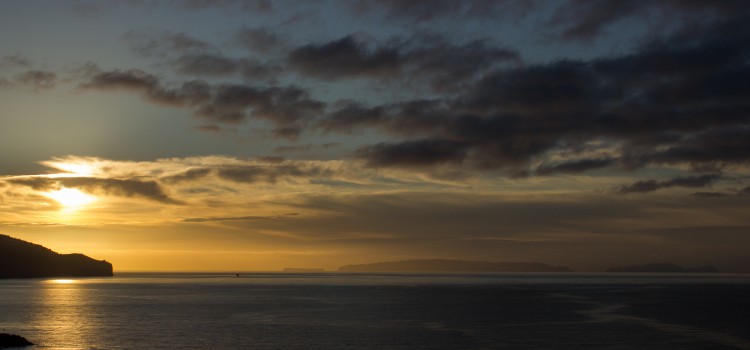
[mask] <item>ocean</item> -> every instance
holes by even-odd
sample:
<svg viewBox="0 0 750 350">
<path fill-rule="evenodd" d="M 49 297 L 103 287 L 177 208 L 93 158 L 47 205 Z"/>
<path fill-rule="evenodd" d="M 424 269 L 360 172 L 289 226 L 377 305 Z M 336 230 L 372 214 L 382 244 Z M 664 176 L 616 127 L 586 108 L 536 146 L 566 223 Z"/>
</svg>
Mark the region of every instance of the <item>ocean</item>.
<svg viewBox="0 0 750 350">
<path fill-rule="evenodd" d="M 0 332 L 21 334 L 37 345 L 29 349 L 517 349 L 750 349 L 750 274 L 590 274 L 568 273 L 544 274 L 395 274 L 289 273 L 193 274 L 120 273 L 111 278 L 0 280 Z"/>
</svg>

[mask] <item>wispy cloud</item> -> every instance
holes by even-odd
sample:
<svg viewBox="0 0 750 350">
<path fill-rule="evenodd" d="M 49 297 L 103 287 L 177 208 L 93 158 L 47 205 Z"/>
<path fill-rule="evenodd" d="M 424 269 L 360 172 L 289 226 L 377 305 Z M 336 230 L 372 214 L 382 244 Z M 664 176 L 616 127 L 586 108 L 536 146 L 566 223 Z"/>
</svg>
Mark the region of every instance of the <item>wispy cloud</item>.
<svg viewBox="0 0 750 350">
<path fill-rule="evenodd" d="M 213 222 L 222 221 L 243 221 L 264 220 L 279 219 L 287 217 L 300 215 L 298 213 L 287 213 L 285 214 L 269 216 L 248 216 L 226 217 L 217 217 L 195 218 L 191 218 L 183 219 L 182 222 L 191 223 Z"/>
<path fill-rule="evenodd" d="M 5 180 L 12 184 L 23 185 L 39 191 L 49 192 L 62 189 L 63 187 L 70 188 L 76 188 L 88 193 L 105 195 L 142 198 L 168 204 L 183 204 L 183 202 L 169 197 L 163 190 L 159 184 L 153 181 L 142 181 L 131 179 L 112 179 L 81 177 L 68 177 L 54 178 L 37 176 L 37 177 L 19 177 Z"/>
<path fill-rule="evenodd" d="M 676 177 L 672 179 L 663 181 L 649 180 L 638 181 L 632 184 L 621 187 L 618 191 L 620 193 L 646 193 L 656 191 L 660 189 L 674 187 L 697 188 L 705 187 L 710 185 L 721 179 L 721 175 L 715 174 L 707 174 L 707 175 L 683 177 Z"/>
</svg>

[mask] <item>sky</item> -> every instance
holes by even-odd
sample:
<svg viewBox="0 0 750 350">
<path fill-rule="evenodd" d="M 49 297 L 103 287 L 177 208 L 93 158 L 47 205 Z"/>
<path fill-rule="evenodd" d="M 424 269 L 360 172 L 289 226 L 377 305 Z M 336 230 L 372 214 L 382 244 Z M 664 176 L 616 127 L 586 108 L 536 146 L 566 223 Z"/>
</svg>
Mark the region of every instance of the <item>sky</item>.
<svg viewBox="0 0 750 350">
<path fill-rule="evenodd" d="M 205 0 L 165 1 L 7 0 L 0 3 L 0 232 L 65 253 L 79 252 L 112 262 L 116 271 L 247 271 L 307 267 L 333 270 L 345 264 L 428 258 L 549 263 L 583 271 L 602 271 L 612 266 L 668 262 L 690 267 L 711 263 L 725 272 L 750 272 L 750 23 L 750 9 L 744 1 L 418 0 L 363 0 L 265 1 Z"/>
</svg>

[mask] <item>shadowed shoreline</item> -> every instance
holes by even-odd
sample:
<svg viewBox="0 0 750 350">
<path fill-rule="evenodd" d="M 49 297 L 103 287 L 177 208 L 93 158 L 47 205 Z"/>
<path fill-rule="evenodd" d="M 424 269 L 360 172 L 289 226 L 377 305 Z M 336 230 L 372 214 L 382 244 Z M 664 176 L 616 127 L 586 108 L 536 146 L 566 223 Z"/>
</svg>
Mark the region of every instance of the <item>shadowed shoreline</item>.
<svg viewBox="0 0 750 350">
<path fill-rule="evenodd" d="M 23 337 L 19 335 L 13 334 L 4 333 L 0 333 L 0 349 L 7 348 L 24 347 L 29 346 L 34 344 Z"/>
</svg>

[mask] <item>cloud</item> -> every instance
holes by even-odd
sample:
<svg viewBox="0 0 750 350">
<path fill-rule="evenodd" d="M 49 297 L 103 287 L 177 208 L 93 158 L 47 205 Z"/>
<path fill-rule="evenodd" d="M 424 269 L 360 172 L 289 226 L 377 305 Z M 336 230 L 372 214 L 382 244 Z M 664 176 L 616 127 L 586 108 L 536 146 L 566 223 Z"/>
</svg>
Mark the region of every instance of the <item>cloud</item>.
<svg viewBox="0 0 750 350">
<path fill-rule="evenodd" d="M 244 27 L 237 31 L 235 35 L 235 39 L 238 44 L 253 52 L 268 53 L 282 48 L 286 43 L 286 39 L 277 33 L 266 27 Z"/>
<path fill-rule="evenodd" d="M 694 23 L 712 16 L 722 17 L 739 13 L 747 13 L 747 8 L 742 0 L 714 1 L 688 1 L 672 0 L 648 2 L 621 0 L 600 0 L 528 1 L 506 0 L 470 0 L 457 2 L 448 0 L 419 0 L 409 1 L 387 0 L 361 0 L 345 3 L 354 13 L 364 17 L 381 16 L 386 20 L 402 22 L 408 25 L 443 24 L 449 21 L 491 21 L 500 18 L 516 21 L 529 20 L 539 21 L 542 36 L 575 41 L 589 42 L 604 35 L 615 26 L 628 20 L 635 21 L 639 25 L 652 28 L 665 24 L 676 25 L 683 21 Z"/>
<path fill-rule="evenodd" d="M 296 86 L 274 87 L 259 87 L 242 84 L 224 84 L 212 85 L 200 80 L 189 81 L 176 88 L 165 87 L 157 76 L 135 69 L 98 72 L 80 84 L 79 88 L 86 90 L 128 90 L 141 93 L 143 98 L 154 103 L 186 108 L 192 108 L 197 116 L 219 123 L 228 124 L 236 124 L 244 122 L 248 117 L 269 120 L 277 125 L 276 131 L 280 137 L 295 138 L 301 131 L 301 125 L 313 119 L 324 111 L 326 104 L 310 98 L 307 90 Z"/>
<path fill-rule="evenodd" d="M 369 15 L 373 13 L 378 13 L 389 19 L 398 19 L 416 23 L 420 23 L 448 19 L 465 20 L 469 18 L 492 20 L 502 16 L 522 16 L 535 6 L 533 1 L 504 0 L 470 0 L 462 1 L 440 0 L 414 0 L 410 1 L 388 0 L 359 0 L 354 2 L 344 1 L 354 12 L 363 15 Z"/>
<path fill-rule="evenodd" d="M 151 90 L 158 89 L 160 82 L 158 77 L 137 69 L 129 70 L 118 70 L 99 72 L 92 77 L 89 81 L 81 84 L 81 87 L 85 89 L 128 89 L 138 91 L 143 91 L 147 92 Z"/>
<path fill-rule="evenodd" d="M 259 183 L 266 183 L 273 184 L 282 181 L 292 181 L 299 180 L 306 182 L 310 179 L 315 178 L 332 176 L 333 174 L 330 170 L 312 165 L 307 166 L 295 164 L 271 164 L 267 165 L 251 165 L 225 166 L 218 168 L 217 175 L 222 179 L 238 183 L 246 183 L 250 184 Z"/>
<path fill-rule="evenodd" d="M 249 59 L 233 59 L 218 55 L 205 54 L 201 55 L 186 55 L 175 59 L 172 63 L 178 73 L 190 76 L 212 76 L 216 77 L 233 76 L 239 75 L 246 79 L 259 80 L 270 80 L 274 79 L 281 73 L 282 69 L 280 66 Z"/>
<path fill-rule="evenodd" d="M 218 8 L 224 9 L 239 10 L 244 12 L 263 13 L 271 12 L 274 8 L 272 2 L 268 0 L 188 0 L 175 2 L 171 4 L 188 10 L 199 11 L 207 9 Z"/>
<path fill-rule="evenodd" d="M 242 221 L 265 220 L 280 219 L 282 218 L 299 215 L 299 213 L 286 213 L 286 214 L 267 216 L 248 216 L 226 217 L 218 217 L 196 218 L 190 218 L 184 219 L 180 222 L 191 223 L 214 222 L 221 221 Z"/>
<path fill-rule="evenodd" d="M 692 162 L 695 167 L 720 168 L 727 164 L 738 164 L 750 160 L 750 155 L 746 151 L 750 145 L 750 127 L 742 125 L 734 126 L 719 126 L 697 133 L 682 136 L 681 142 L 675 143 L 662 150 L 646 150 L 639 148 L 634 148 L 627 156 L 626 162 L 639 165 L 654 163 L 665 163 Z M 705 126 L 709 128 L 710 124 Z"/>
<path fill-rule="evenodd" d="M 247 85 L 234 84 L 216 85 L 211 100 L 201 103 L 196 112 L 198 116 L 218 122 L 227 123 L 240 123 L 250 116 L 255 118 L 268 120 L 276 124 L 278 135 L 292 139 L 296 138 L 301 131 L 301 125 L 313 120 L 324 111 L 326 103 L 310 98 L 307 90 L 295 86 L 260 88 Z"/>
<path fill-rule="evenodd" d="M 137 69 L 132 69 L 128 70 L 115 70 L 111 71 L 97 72 L 91 76 L 88 80 L 79 84 L 79 88 L 85 90 L 129 90 L 135 92 L 141 93 L 144 99 L 154 103 L 179 107 L 190 107 L 198 105 L 210 99 L 211 95 L 211 86 L 203 81 L 197 80 L 190 81 L 183 83 L 179 88 L 169 88 L 162 86 L 161 80 L 156 76 Z"/>
<path fill-rule="evenodd" d="M 291 160 L 276 156 L 244 159 L 222 156 L 207 156 L 205 157 L 171 158 L 140 162 L 132 161 L 118 161 L 87 157 L 74 157 L 56 158 L 40 163 L 45 166 L 54 169 L 53 177 L 43 175 L 26 177 L 16 180 L 24 182 L 28 186 L 33 185 L 40 189 L 52 190 L 56 188 L 50 187 L 73 183 L 69 179 L 74 177 L 108 179 L 131 179 L 142 182 L 154 182 L 165 188 L 170 193 L 185 189 L 189 190 L 194 186 L 219 186 L 226 188 L 239 184 L 309 184 L 315 181 L 331 180 L 336 181 L 367 182 L 376 178 L 385 179 L 387 174 L 377 173 L 363 168 L 361 162 L 334 160 L 327 161 L 303 160 Z"/>
<path fill-rule="evenodd" d="M 271 136 L 295 140 L 305 131 L 346 134 L 367 132 L 378 137 L 354 151 L 353 156 L 376 168 L 404 168 L 430 171 L 434 167 L 451 167 L 471 172 L 500 172 L 510 175 L 551 175 L 561 173 L 580 173 L 599 168 L 634 169 L 653 166 L 690 166 L 692 171 L 721 170 L 730 166 L 741 166 L 750 160 L 750 106 L 748 102 L 750 73 L 750 36 L 744 28 L 749 17 L 744 11 L 729 11 L 730 5 L 716 5 L 709 10 L 717 15 L 690 27 L 682 23 L 650 37 L 627 54 L 581 59 L 561 59 L 535 63 L 523 63 L 518 52 L 500 47 L 488 40 L 423 35 L 378 39 L 359 34 L 298 46 L 286 56 L 291 70 L 303 76 L 337 81 L 354 77 L 391 85 L 393 98 L 386 93 L 359 101 L 349 96 L 339 99 L 321 97 L 318 83 L 300 79 L 307 86 L 246 83 L 221 83 L 193 80 L 172 84 L 155 75 L 139 70 L 98 71 L 79 85 L 86 90 L 124 89 L 140 94 L 146 101 L 188 109 L 206 121 L 205 131 L 216 131 L 254 119 L 271 122 Z M 178 74 L 234 78 L 242 76 L 274 77 L 274 68 L 252 58 L 230 58 L 182 36 L 172 35 L 163 40 Z M 598 9 L 605 3 L 568 1 L 571 8 L 593 6 L 588 31 L 593 37 L 617 20 L 643 12 L 627 3 L 614 2 L 611 9 Z M 426 21 L 452 11 L 464 12 L 495 5 L 480 1 L 457 4 L 432 1 L 436 12 L 425 16 Z M 424 2 L 403 5 L 384 1 L 384 11 L 431 11 Z M 265 28 L 244 28 L 249 41 L 267 39 L 267 45 L 274 41 Z M 659 6 L 696 14 L 702 6 L 666 2 Z M 610 149 L 594 154 L 587 153 L 586 145 L 595 142 L 607 143 Z M 521 6 L 511 1 L 497 6 Z M 404 94 L 398 89 L 414 87 Z M 576 19 L 563 20 L 567 25 Z"/>
<path fill-rule="evenodd" d="M 219 132 L 221 131 L 221 127 L 217 125 L 202 125 L 200 126 L 196 126 L 195 129 L 201 131 L 206 132 L 210 132 L 214 133 Z"/>
<path fill-rule="evenodd" d="M 176 183 L 193 181 L 204 178 L 210 174 L 213 170 L 206 168 L 194 168 L 183 171 L 177 174 L 161 177 L 159 181 L 166 183 Z"/>
<path fill-rule="evenodd" d="M 57 74 L 53 72 L 49 71 L 35 70 L 30 70 L 16 75 L 14 79 L 15 82 L 28 86 L 35 90 L 50 89 L 56 86 L 57 80 Z"/>
<path fill-rule="evenodd" d="M 601 158 L 597 159 L 584 159 L 571 161 L 553 165 L 544 165 L 540 166 L 536 169 L 535 174 L 540 175 L 551 175 L 560 173 L 567 174 L 572 174 L 581 173 L 592 169 L 596 169 L 606 167 L 612 165 L 615 161 L 611 158 Z"/>
<path fill-rule="evenodd" d="M 697 192 L 692 194 L 695 196 L 708 198 L 713 197 L 718 198 L 720 197 L 737 196 L 741 197 L 750 196 L 750 186 L 746 186 L 746 187 L 738 189 L 731 189 L 725 192 Z"/>
<path fill-rule="evenodd" d="M 425 165 L 432 165 L 444 163 L 461 163 L 466 156 L 467 151 L 464 145 L 449 140 L 429 139 L 424 140 L 406 141 L 401 143 L 393 144 L 387 144 L 383 143 L 360 148 L 357 152 L 358 157 L 367 160 L 368 165 L 374 167 L 387 167 L 391 166 L 408 167 L 419 167 Z"/>
<path fill-rule="evenodd" d="M 493 47 L 484 40 L 477 40 L 458 45 L 439 39 L 441 40 L 427 40 L 428 44 L 416 46 L 406 53 L 406 64 L 410 69 L 410 76 L 412 80 L 427 80 L 434 91 L 450 91 L 463 86 L 464 83 L 470 82 L 490 69 L 509 64 L 521 64 L 521 58 L 519 53 L 509 49 Z"/>
<path fill-rule="evenodd" d="M 432 99 L 418 99 L 375 105 L 354 101 L 338 102 L 317 126 L 325 131 L 346 133 L 364 129 L 377 129 L 398 139 L 364 147 L 356 154 L 371 164 L 405 167 L 427 167 L 449 163 L 476 170 L 504 169 L 511 173 L 526 171 L 534 163 L 544 173 L 584 171 L 604 166 L 635 168 L 657 165 L 691 164 L 694 169 L 719 169 L 731 165 L 740 165 L 750 160 L 750 139 L 749 88 L 742 82 L 750 78 L 750 36 L 743 30 L 744 22 L 736 18 L 728 18 L 704 25 L 698 33 L 686 29 L 652 40 L 631 54 L 587 60 L 559 60 L 548 63 L 500 68 L 484 76 L 456 94 Z M 586 144 L 603 140 L 614 149 L 606 155 L 590 157 L 579 154 Z M 567 161 L 548 159 L 551 153 L 567 152 L 571 159 Z M 439 149 L 428 145 L 442 145 Z"/>
<path fill-rule="evenodd" d="M 205 41 L 194 38 L 184 33 L 175 33 L 168 31 L 161 32 L 137 30 L 131 30 L 123 38 L 126 42 L 130 44 L 132 50 L 141 55 L 147 57 L 168 57 L 176 54 L 181 55 L 189 55 L 214 53 L 218 50 L 211 44 Z"/>
<path fill-rule="evenodd" d="M 322 150 L 333 148 L 340 147 L 342 143 L 336 142 L 331 143 L 317 144 L 310 144 L 295 146 L 280 146 L 273 149 L 274 153 L 303 153 L 312 151 L 320 149 L 324 149 Z"/>
<path fill-rule="evenodd" d="M 189 75 L 226 76 L 236 74 L 240 69 L 243 61 L 230 59 L 222 56 L 205 54 L 203 55 L 196 55 L 182 56 L 175 60 L 174 64 L 178 73 Z"/>
<path fill-rule="evenodd" d="M 729 194 L 722 192 L 707 192 L 704 191 L 700 192 L 696 192 L 692 194 L 694 196 L 704 198 L 714 198 L 725 197 Z"/>
<path fill-rule="evenodd" d="M 639 181 L 632 184 L 620 187 L 618 192 L 623 194 L 630 193 L 646 193 L 656 191 L 660 189 L 674 187 L 697 188 L 708 186 L 721 179 L 721 175 L 715 174 L 709 174 L 698 176 L 676 177 L 666 181 L 649 180 Z"/>
<path fill-rule="evenodd" d="M 326 80 L 335 80 L 347 78 L 366 78 L 380 80 L 402 80 L 421 83 L 426 81 L 434 91 L 445 91 L 452 90 L 475 78 L 481 73 L 498 66 L 509 63 L 520 63 L 520 55 L 513 50 L 491 47 L 483 40 L 477 40 L 458 45 L 439 37 L 416 37 L 409 40 L 393 39 L 388 44 L 382 45 L 365 40 L 362 36 L 349 35 L 339 39 L 322 44 L 310 44 L 294 49 L 289 55 L 290 66 L 305 75 Z"/>
<path fill-rule="evenodd" d="M 25 87 L 33 91 L 37 91 L 51 89 L 55 87 L 58 81 L 58 74 L 52 71 L 42 70 L 28 70 L 15 74 L 12 79 L 7 79 L 0 76 L 0 88 L 10 88 L 8 89 Z"/>
<path fill-rule="evenodd" d="M 743 2 L 738 0 L 718 1 L 687 1 L 673 0 L 649 2 L 643 2 L 623 0 L 592 1 L 570 0 L 561 3 L 548 21 L 552 28 L 560 31 L 559 36 L 564 39 L 570 40 L 589 41 L 603 34 L 611 26 L 625 20 L 635 18 L 648 22 L 650 20 L 654 22 L 668 23 L 678 18 L 702 19 L 708 16 L 717 16 L 722 17 L 738 13 L 747 13 L 747 8 Z"/>
<path fill-rule="evenodd" d="M 84 177 L 64 177 L 58 178 L 42 177 L 34 177 L 16 178 L 5 180 L 12 184 L 27 186 L 35 190 L 45 192 L 58 190 L 64 187 L 69 188 L 76 188 L 88 193 L 125 197 L 133 197 L 146 199 L 167 204 L 183 204 L 183 202 L 172 198 L 165 194 L 159 184 L 153 181 L 142 181 L 131 179 L 116 179 Z"/>
<path fill-rule="evenodd" d="M 18 53 L 13 55 L 6 55 L 0 58 L 0 68 L 17 68 L 19 67 L 24 68 L 28 68 L 33 65 L 32 61 L 28 58 Z"/>
<path fill-rule="evenodd" d="M 238 75 L 248 79 L 256 79 L 271 80 L 281 73 L 282 68 L 279 64 L 250 57 L 234 58 L 224 56 L 217 47 L 205 41 L 194 38 L 183 33 L 144 31 L 130 31 L 124 36 L 124 40 L 129 43 L 135 52 L 146 57 L 156 57 L 166 59 L 166 63 L 181 75 L 192 76 L 225 77 Z M 257 41 L 269 41 L 273 37 L 270 32 L 259 30 L 255 32 L 247 28 L 246 32 L 242 32 L 242 37 L 246 40 L 250 40 L 248 37 L 255 33 Z"/>
<path fill-rule="evenodd" d="M 352 36 L 347 36 L 340 39 L 320 45 L 311 44 L 297 48 L 289 54 L 289 60 L 292 67 L 305 74 L 329 80 L 333 80 L 348 76 L 357 77 L 384 78 L 397 76 L 400 69 L 400 59 L 398 50 L 385 47 L 371 49 L 367 47 L 365 43 L 356 39 Z"/>
<path fill-rule="evenodd" d="M 589 40 L 601 34 L 605 28 L 614 23 L 637 13 L 647 6 L 651 7 L 646 3 L 634 1 L 620 0 L 612 1 L 568 1 L 561 5 L 554 14 L 550 22 L 563 27 L 560 36 L 566 39 L 585 40 Z"/>
<path fill-rule="evenodd" d="M 324 119 L 318 122 L 318 127 L 327 132 L 350 133 L 365 127 L 376 127 L 382 124 L 391 108 L 390 106 L 384 106 L 368 107 L 356 101 L 349 100 L 338 101 L 334 106 L 335 109 L 326 115 Z"/>
</svg>

